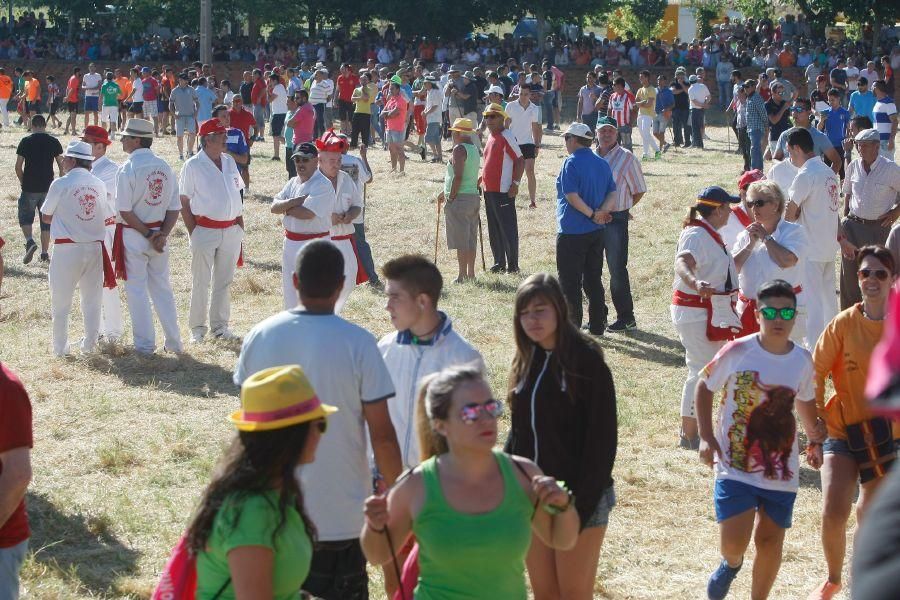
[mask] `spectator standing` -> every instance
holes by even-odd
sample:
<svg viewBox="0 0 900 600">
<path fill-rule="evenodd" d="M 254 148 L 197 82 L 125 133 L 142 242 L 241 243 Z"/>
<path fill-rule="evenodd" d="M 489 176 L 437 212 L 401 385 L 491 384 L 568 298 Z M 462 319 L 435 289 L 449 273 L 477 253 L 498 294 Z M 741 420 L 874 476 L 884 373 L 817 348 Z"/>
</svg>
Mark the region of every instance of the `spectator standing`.
<svg viewBox="0 0 900 600">
<path fill-rule="evenodd" d="M 315 72 L 313 80 L 309 88 L 309 102 L 315 111 L 316 119 L 314 133 L 314 139 L 320 136 L 324 133 L 326 126 L 325 111 L 326 105 L 333 91 L 333 87 L 330 86 L 330 81 L 327 77 L 327 70 L 323 68 L 319 68 Z"/>
<path fill-rule="evenodd" d="M 99 103 L 100 97 L 100 88 L 104 77 L 96 71 L 96 67 L 94 63 L 90 63 L 88 66 L 89 71 L 83 77 L 81 86 L 84 91 L 85 106 L 84 115 L 84 127 L 88 126 L 89 117 L 92 117 L 94 126 L 98 124 L 98 113 L 100 109 Z"/>
<path fill-rule="evenodd" d="M 284 131 L 286 115 L 288 111 L 287 92 L 285 87 L 281 82 L 281 77 L 277 74 L 273 73 L 269 78 L 268 97 L 268 102 L 271 109 L 270 132 L 273 142 L 273 156 L 271 160 L 281 161 L 280 152 L 280 145 L 285 143 Z"/>
<path fill-rule="evenodd" d="M 345 63 L 340 65 L 339 75 L 337 78 L 337 89 L 338 117 L 341 123 L 340 127 L 342 132 L 349 135 L 352 129 L 352 123 L 354 112 L 353 95 L 354 91 L 360 84 L 360 77 L 354 72 L 349 64 Z"/>
<path fill-rule="evenodd" d="M 439 194 L 437 202 L 445 203 L 445 212 L 447 243 L 449 249 L 457 251 L 458 276 L 454 282 L 461 283 L 475 278 L 476 238 L 480 220 L 480 208 L 481 202 L 478 186 L 478 178 L 481 165 L 479 152 L 470 139 L 475 134 L 472 123 L 467 119 L 456 119 L 450 128 L 452 135 L 453 146 L 450 159 L 447 164 L 443 191 Z"/>
<path fill-rule="evenodd" d="M 71 75 L 67 82 L 66 91 L 65 95 L 68 115 L 64 131 L 64 135 L 68 134 L 71 126 L 72 135 L 77 135 L 76 126 L 77 128 L 77 114 L 79 98 L 79 91 L 81 87 L 81 69 L 78 67 L 74 67 Z"/>
<path fill-rule="evenodd" d="M 360 73 L 359 78 L 359 84 L 351 93 L 350 100 L 353 106 L 350 130 L 350 142 L 351 148 L 357 148 L 361 136 L 363 144 L 367 146 L 371 145 L 371 123 L 372 113 L 371 106 L 375 98 L 377 91 L 375 87 L 371 82 L 371 75 L 367 73 Z M 339 76 L 339 86 L 342 84 Z"/>
<path fill-rule="evenodd" d="M 779 137 L 783 132 L 790 128 L 789 110 L 791 106 L 790 102 L 782 97 L 783 89 L 780 83 L 773 83 L 770 87 L 771 97 L 766 101 L 765 106 L 768 119 L 769 130 L 767 156 L 771 156 L 774 152 L 774 148 Z"/>
<path fill-rule="evenodd" d="M 250 92 L 250 102 L 252 106 L 252 112 L 255 122 L 255 132 L 254 141 L 264 142 L 266 116 L 268 108 L 268 96 L 267 83 L 260 69 L 254 69 L 252 73 L 252 84 Z"/>
<path fill-rule="evenodd" d="M 715 68 L 717 87 L 718 85 L 719 103 L 720 109 L 724 111 L 731 103 L 733 91 L 731 74 L 735 67 L 731 60 L 730 54 L 726 51 L 720 59 Z"/>
<path fill-rule="evenodd" d="M 610 97 L 609 102 L 609 116 L 616 121 L 618 131 L 621 138 L 621 144 L 630 151 L 633 151 L 632 138 L 632 131 L 634 126 L 635 112 L 635 98 L 626 88 L 625 78 L 619 77 L 613 81 L 613 93 Z"/>
<path fill-rule="evenodd" d="M 506 104 L 505 110 L 507 115 L 506 127 L 511 131 L 518 144 L 525 162 L 525 172 L 527 179 L 530 204 L 530 208 L 536 208 L 536 197 L 537 183 L 535 173 L 535 162 L 540 149 L 543 134 L 538 107 L 531 102 L 528 94 L 520 94 L 517 100 Z"/>
<path fill-rule="evenodd" d="M 635 94 L 635 104 L 638 110 L 637 124 L 642 138 L 642 149 L 643 159 L 660 158 L 661 154 L 659 146 L 653 136 L 653 125 L 656 114 L 655 109 L 657 90 L 650 82 L 650 71 L 642 70 L 639 75 L 641 86 Z"/>
<path fill-rule="evenodd" d="M 389 95 L 381 111 L 385 126 L 385 137 L 390 155 L 391 167 L 391 173 L 396 172 L 400 175 L 404 175 L 406 158 L 403 148 L 407 124 L 408 103 L 401 93 L 401 84 L 392 80 L 389 85 Z"/>
<path fill-rule="evenodd" d="M 438 79 L 431 75 L 425 77 L 423 85 L 425 92 L 425 102 L 423 114 L 426 123 L 425 142 L 431 149 L 433 154 L 432 163 L 443 163 L 443 158 L 441 141 L 442 109 L 443 95 L 439 88 Z"/>
<path fill-rule="evenodd" d="M 3 126 L 9 128 L 9 120 L 8 107 L 10 99 L 13 97 L 13 91 L 14 85 L 12 80 L 6 73 L 4 68 L 0 67 L 0 116 L 2 116 Z"/>
<path fill-rule="evenodd" d="M 840 158 L 828 137 L 814 126 L 811 121 L 813 114 L 811 110 L 811 103 L 808 99 L 800 97 L 794 100 L 791 110 L 793 117 L 794 126 L 784 131 L 779 137 L 775 145 L 773 158 L 777 161 L 788 162 L 784 160 L 788 157 L 787 148 L 787 140 L 794 131 L 801 129 L 808 131 L 812 137 L 815 154 L 827 162 L 837 174 L 840 169 Z"/>
<path fill-rule="evenodd" d="M 149 68 L 144 66 L 141 70 L 141 83 L 143 103 L 142 108 L 144 118 L 152 122 L 154 126 L 154 136 L 159 137 L 159 119 L 157 102 L 160 86 L 158 79 L 158 71 L 155 77 Z"/>
<path fill-rule="evenodd" d="M 108 71 L 105 77 L 105 81 L 100 89 L 101 103 L 101 107 L 100 124 L 108 131 L 110 139 L 114 139 L 119 119 L 119 97 L 121 96 L 122 90 L 115 81 L 112 72 Z"/>
<path fill-rule="evenodd" d="M 846 136 L 849 123 L 851 117 L 849 111 L 841 106 L 841 97 L 839 92 L 833 87 L 828 93 L 829 108 L 823 111 L 821 115 L 822 119 L 818 126 L 819 130 L 825 132 L 834 150 L 838 155 L 840 162 L 839 173 L 842 180 L 844 176 L 844 158 L 843 141 Z"/>
<path fill-rule="evenodd" d="M 284 363 L 300 365 L 319 397 L 332 399 L 339 411 L 329 418 L 331 433 L 322 439 L 315 462 L 295 471 L 304 491 L 307 514 L 318 532 L 318 542 L 314 548 L 311 569 L 302 589 L 327 600 L 358 600 L 368 597 L 368 578 L 359 538 L 363 526 L 362 507 L 371 486 L 371 475 L 366 457 L 366 429 L 369 435 L 376 465 L 386 485 L 391 486 L 401 472 L 401 457 L 386 401 L 396 393 L 373 334 L 333 314 L 344 280 L 343 254 L 328 240 L 312 240 L 299 252 L 293 279 L 304 311 L 283 311 L 259 323 L 245 337 L 234 373 L 234 383 L 241 384 L 255 373 Z"/>
<path fill-rule="evenodd" d="M 869 80 L 865 77 L 860 76 L 858 80 L 857 85 L 857 90 L 850 94 L 849 107 L 851 117 L 864 116 L 872 120 L 873 118 L 873 111 L 876 99 L 874 94 L 869 88 Z"/>
<path fill-rule="evenodd" d="M 757 90 L 757 80 L 747 79 L 742 86 L 747 97 L 747 132 L 750 143 L 750 164 L 751 170 L 762 170 L 764 166 L 763 160 L 764 148 L 764 140 L 769 119 L 765 102 Z"/>
<path fill-rule="evenodd" d="M 604 243 L 604 229 L 612 216 L 601 208 L 616 188 L 609 164 L 590 149 L 594 133 L 583 123 L 572 123 L 563 135 L 568 153 L 557 178 L 557 224 L 556 257 L 560 284 L 570 308 L 569 317 L 576 327 L 582 326 L 582 287 L 588 299 L 588 325 L 590 333 L 602 336 L 606 327 L 607 315 L 602 278 Z M 609 116 L 598 119 L 598 128 L 613 131 L 614 126 Z"/>
<path fill-rule="evenodd" d="M 585 76 L 585 85 L 579 88 L 576 112 L 581 122 L 587 125 L 591 130 L 595 129 L 598 113 L 596 103 L 602 90 L 596 83 L 596 74 L 592 71 L 588 71 Z"/>
<path fill-rule="evenodd" d="M 667 79 L 664 74 L 660 74 L 657 79 L 657 94 L 655 104 L 655 115 L 653 123 L 653 134 L 656 139 L 661 150 L 664 154 L 671 146 L 665 140 L 665 134 L 669 124 L 672 119 L 672 113 L 675 103 L 675 98 L 673 93 L 667 83 Z"/>
<path fill-rule="evenodd" d="M 479 176 L 479 186 L 484 193 L 488 225 L 489 240 L 494 261 L 491 271 L 495 273 L 504 272 L 517 273 L 519 269 L 519 243 L 515 201 L 524 167 L 524 160 L 522 152 L 513 133 L 504 127 L 508 114 L 498 104 L 492 104 L 485 108 L 484 115 L 490 134 L 484 148 L 484 155 Z"/>
<path fill-rule="evenodd" d="M 315 139 L 314 134 L 316 123 L 316 113 L 314 108 L 309 102 L 309 93 L 305 90 L 300 90 L 297 94 L 297 103 L 298 107 L 293 119 L 291 121 L 291 126 L 293 129 L 293 145 L 295 149 L 302 143 L 312 142 Z"/>
<path fill-rule="evenodd" d="M 0 463 L 3 467 L 0 476 L 0 563 L 3 569 L 0 578 L 0 597 L 12 600 L 19 599 L 19 572 L 26 557 L 29 540 L 31 534 L 25 504 L 25 496 L 32 477 L 31 452 L 33 444 L 32 407 L 24 385 L 7 365 L 0 363 L 0 414 L 4 415 L 0 423 Z"/>
<path fill-rule="evenodd" d="M 890 160 L 894 160 L 895 139 L 898 125 L 897 108 L 893 98 L 887 94 L 891 89 L 884 80 L 877 80 L 873 85 L 873 90 L 876 100 L 873 112 L 875 129 L 879 132 L 881 143 L 881 155 Z"/>
<path fill-rule="evenodd" d="M 542 100 L 542 111 L 547 127 L 547 131 L 551 131 L 559 128 L 554 122 L 556 101 L 556 97 L 559 92 L 558 80 L 553 71 L 550 62 L 546 60 L 542 63 L 543 71 L 541 75 L 544 90 L 544 94 Z"/>
<path fill-rule="evenodd" d="M 700 81 L 696 75 L 692 75 L 689 79 L 690 86 L 688 90 L 688 97 L 690 101 L 690 118 L 692 134 L 692 147 L 697 148 L 703 148 L 705 110 L 710 106 L 711 96 L 709 90 L 705 84 Z"/>
<path fill-rule="evenodd" d="M 188 85 L 188 75 L 183 72 L 178 74 L 178 84 L 172 91 L 169 98 L 170 111 L 175 117 L 175 125 L 176 141 L 180 160 L 184 160 L 184 138 L 187 134 L 187 156 L 191 157 L 194 153 L 195 141 L 197 130 L 197 112 L 199 104 L 198 93 Z"/>
<path fill-rule="evenodd" d="M 676 147 L 689 147 L 691 143 L 690 113 L 689 115 L 690 104 L 688 94 L 689 85 L 685 80 L 686 70 L 682 65 L 676 69 L 675 78 L 670 88 L 674 97 L 674 104 L 672 112 L 673 126 L 673 139 Z"/>
<path fill-rule="evenodd" d="M 751 171 L 750 141 L 747 126 L 747 111 L 748 99 L 742 82 L 736 81 L 734 87 L 734 92 L 732 100 L 729 110 L 734 111 L 734 118 L 733 123 L 739 150 L 743 159 L 743 172 Z"/>
<path fill-rule="evenodd" d="M 53 179 L 53 163 L 57 165 L 60 177 L 63 176 L 62 147 L 59 141 L 45 131 L 46 122 L 43 116 L 37 115 L 31 119 L 31 133 L 20 140 L 16 152 L 17 156 L 15 171 L 21 187 L 21 191 L 18 201 L 18 221 L 25 238 L 25 253 L 23 259 L 24 264 L 30 263 L 38 247 L 33 238 L 32 229 L 36 214 L 41 208 Z M 40 258 L 41 262 L 49 262 L 50 225 L 39 218 L 39 224 L 41 233 Z"/>
</svg>

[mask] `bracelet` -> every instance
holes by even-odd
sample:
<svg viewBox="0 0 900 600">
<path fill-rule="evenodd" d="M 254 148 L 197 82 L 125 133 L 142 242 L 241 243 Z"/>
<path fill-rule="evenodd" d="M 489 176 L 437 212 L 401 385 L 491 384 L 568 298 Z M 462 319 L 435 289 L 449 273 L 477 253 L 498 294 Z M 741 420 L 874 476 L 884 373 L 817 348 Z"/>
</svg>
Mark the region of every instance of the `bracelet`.
<svg viewBox="0 0 900 600">
<path fill-rule="evenodd" d="M 541 506 L 544 511 L 552 516 L 556 516 L 569 510 L 574 502 L 574 494 L 570 490 L 566 490 L 568 495 L 568 500 L 565 506 L 560 507 L 555 505 L 545 504 Z"/>
</svg>

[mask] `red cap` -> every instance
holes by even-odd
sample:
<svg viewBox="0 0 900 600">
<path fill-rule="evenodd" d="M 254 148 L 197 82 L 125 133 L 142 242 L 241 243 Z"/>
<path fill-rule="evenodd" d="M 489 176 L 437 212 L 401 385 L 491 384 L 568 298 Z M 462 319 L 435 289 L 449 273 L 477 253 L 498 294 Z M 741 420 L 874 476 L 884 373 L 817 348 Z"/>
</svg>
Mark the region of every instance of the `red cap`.
<svg viewBox="0 0 900 600">
<path fill-rule="evenodd" d="M 199 131 L 199 136 L 205 136 L 213 134 L 225 134 L 227 130 L 224 125 L 221 124 L 218 119 L 214 118 L 202 122 Z"/>
<path fill-rule="evenodd" d="M 743 172 L 738 181 L 738 189 L 744 189 L 754 182 L 765 179 L 764 173 L 758 169 Z"/>
<path fill-rule="evenodd" d="M 108 132 L 103 127 L 95 125 L 90 125 L 84 129 L 82 140 L 91 143 L 101 143 L 108 146 L 112 143 L 109 138 Z"/>
<path fill-rule="evenodd" d="M 336 133 L 333 128 L 329 128 L 322 136 L 315 140 L 316 148 L 321 152 L 333 152 L 342 153 L 345 149 L 349 148 L 349 142 L 346 137 Z"/>
</svg>

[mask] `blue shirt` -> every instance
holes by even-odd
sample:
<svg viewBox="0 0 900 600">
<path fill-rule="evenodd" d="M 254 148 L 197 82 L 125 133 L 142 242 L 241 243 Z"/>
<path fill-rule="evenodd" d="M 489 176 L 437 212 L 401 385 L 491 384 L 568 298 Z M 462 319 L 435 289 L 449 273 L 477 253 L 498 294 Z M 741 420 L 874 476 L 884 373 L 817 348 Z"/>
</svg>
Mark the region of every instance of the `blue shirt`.
<svg viewBox="0 0 900 600">
<path fill-rule="evenodd" d="M 212 109 L 217 97 L 215 93 L 207 87 L 203 86 L 199 86 L 196 91 L 198 99 L 198 110 L 197 117 L 199 123 L 212 118 Z"/>
<path fill-rule="evenodd" d="M 236 154 L 241 155 L 249 153 L 249 147 L 242 131 L 237 128 L 229 127 L 226 132 L 226 147 L 227 151 Z M 244 165 L 238 165 L 239 168 L 244 168 Z"/>
<path fill-rule="evenodd" d="M 841 106 L 836 109 L 830 108 L 822 111 L 822 115 L 827 115 L 825 122 L 825 132 L 831 143 L 834 147 L 840 147 L 845 136 L 848 124 L 850 120 L 850 113 Z"/>
<path fill-rule="evenodd" d="M 660 114 L 665 110 L 670 109 L 674 106 L 675 100 L 674 95 L 670 88 L 667 86 L 658 88 L 655 104 L 655 113 Z"/>
<path fill-rule="evenodd" d="M 556 182 L 558 199 L 557 208 L 558 233 L 569 234 L 584 234 L 594 232 L 604 227 L 594 223 L 591 219 L 574 208 L 565 198 L 568 193 L 578 193 L 581 199 L 593 210 L 601 206 L 609 193 L 615 191 L 616 187 L 609 164 L 589 148 L 584 147 L 578 149 L 565 159 Z"/>
<path fill-rule="evenodd" d="M 855 116 L 865 116 L 872 120 L 873 118 L 873 110 L 876 100 L 876 98 L 871 90 L 862 95 L 859 91 L 854 91 L 850 96 L 849 105 L 853 110 Z"/>
</svg>

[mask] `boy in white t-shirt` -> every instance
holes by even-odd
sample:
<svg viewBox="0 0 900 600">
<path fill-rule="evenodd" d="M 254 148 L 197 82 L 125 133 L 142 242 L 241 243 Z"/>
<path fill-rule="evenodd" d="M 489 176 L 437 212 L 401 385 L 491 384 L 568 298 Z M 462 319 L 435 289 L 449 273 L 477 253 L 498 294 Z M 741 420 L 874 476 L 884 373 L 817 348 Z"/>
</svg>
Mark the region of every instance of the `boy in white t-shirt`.
<svg viewBox="0 0 900 600">
<path fill-rule="evenodd" d="M 756 557 L 754 562 L 751 598 L 767 598 L 780 567 L 785 530 L 791 526 L 793 507 L 799 485 L 799 450 L 796 419 L 791 409 L 796 408 L 810 441 L 806 461 L 816 469 L 822 464 L 821 443 L 826 436 L 817 423 L 814 384 L 814 367 L 810 353 L 789 340 L 796 313 L 796 297 L 790 284 L 781 279 L 764 283 L 759 289 L 756 316 L 761 332 L 727 343 L 702 371 L 696 391 L 696 409 L 701 440 L 699 451 L 701 460 L 715 470 L 714 504 L 720 531 L 722 561 L 708 581 L 707 593 L 711 600 L 723 599 L 739 571 L 757 519 L 755 534 Z M 712 424 L 713 395 L 722 391 L 717 424 Z"/>
</svg>

